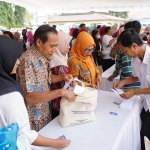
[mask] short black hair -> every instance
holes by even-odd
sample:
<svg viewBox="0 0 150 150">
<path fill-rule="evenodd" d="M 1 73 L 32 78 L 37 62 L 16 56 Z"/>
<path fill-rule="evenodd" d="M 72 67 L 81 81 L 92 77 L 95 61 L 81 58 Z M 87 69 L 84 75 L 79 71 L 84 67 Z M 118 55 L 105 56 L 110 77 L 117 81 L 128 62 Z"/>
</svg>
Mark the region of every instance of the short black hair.
<svg viewBox="0 0 150 150">
<path fill-rule="evenodd" d="M 83 23 L 79 25 L 79 28 L 81 28 L 86 25 Z"/>
<path fill-rule="evenodd" d="M 135 43 L 139 46 L 143 45 L 143 42 L 141 38 L 138 34 L 135 29 L 131 28 L 130 28 L 128 29 L 127 29 L 121 33 L 117 40 L 117 43 L 121 43 L 122 46 L 127 47 L 131 47 L 133 42 L 134 43 Z"/>
<path fill-rule="evenodd" d="M 77 38 L 79 29 L 74 29 L 72 33 L 73 40 L 74 39 L 76 39 Z"/>
<path fill-rule="evenodd" d="M 130 21 L 126 23 L 125 22 L 124 28 L 125 30 L 131 28 L 135 29 L 135 31 L 139 34 L 141 29 L 141 25 L 139 21 L 135 20 L 136 21 Z"/>
<path fill-rule="evenodd" d="M 14 39 L 13 34 L 9 31 L 4 31 L 3 34 L 8 34 L 11 39 Z"/>
<path fill-rule="evenodd" d="M 36 44 L 36 40 L 39 39 L 41 40 L 44 45 L 47 41 L 48 39 L 48 38 L 47 34 L 50 33 L 58 34 L 57 30 L 55 28 L 51 27 L 48 25 L 43 25 L 38 28 L 37 29 L 34 34 L 34 44 Z"/>
<path fill-rule="evenodd" d="M 109 33 L 107 32 L 112 28 L 109 26 L 107 26 L 104 30 L 105 33 Z"/>
<path fill-rule="evenodd" d="M 100 29 L 101 27 L 101 25 L 99 25 L 98 24 L 97 29 Z"/>
<path fill-rule="evenodd" d="M 56 25 L 51 26 L 56 29 Z"/>
</svg>

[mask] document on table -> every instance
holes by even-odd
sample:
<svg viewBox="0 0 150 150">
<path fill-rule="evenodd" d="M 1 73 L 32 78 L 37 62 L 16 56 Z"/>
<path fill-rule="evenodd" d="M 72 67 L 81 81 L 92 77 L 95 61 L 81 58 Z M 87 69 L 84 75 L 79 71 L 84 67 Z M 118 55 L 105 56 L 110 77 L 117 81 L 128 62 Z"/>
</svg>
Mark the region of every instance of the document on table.
<svg viewBox="0 0 150 150">
<path fill-rule="evenodd" d="M 122 109 L 127 109 L 131 110 L 134 103 L 134 99 L 133 98 L 129 98 L 131 99 L 125 100 L 123 98 L 123 102 L 118 106 Z M 124 91 L 120 89 L 113 89 L 111 90 L 117 94 L 119 94 L 119 95 L 124 93 Z"/>
<path fill-rule="evenodd" d="M 135 100 L 134 98 L 131 98 L 127 100 L 123 100 L 123 102 L 118 106 L 123 109 L 127 109 L 131 110 Z"/>
</svg>

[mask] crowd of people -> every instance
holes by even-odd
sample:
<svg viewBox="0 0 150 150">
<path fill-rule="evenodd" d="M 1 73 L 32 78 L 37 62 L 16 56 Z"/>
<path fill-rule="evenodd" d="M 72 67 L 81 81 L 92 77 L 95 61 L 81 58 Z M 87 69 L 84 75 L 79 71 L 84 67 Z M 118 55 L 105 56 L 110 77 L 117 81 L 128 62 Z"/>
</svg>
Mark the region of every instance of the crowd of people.
<svg viewBox="0 0 150 150">
<path fill-rule="evenodd" d="M 111 81 L 120 74 L 120 81 L 114 84 L 114 88 L 122 88 L 125 92 L 120 96 L 126 100 L 135 95 L 142 94 L 146 94 L 144 103 L 144 107 L 141 114 L 142 123 L 141 136 L 141 144 L 142 150 L 144 150 L 144 136 L 150 137 L 150 115 L 149 111 L 150 107 L 149 97 L 150 93 L 150 61 L 150 49 L 148 45 L 149 39 L 149 28 L 147 28 L 141 32 L 141 24 L 137 21 L 131 21 L 120 26 L 119 30 L 117 25 L 111 26 L 98 26 L 91 32 L 91 36 L 86 30 L 86 26 L 83 22 L 78 29 L 71 28 L 70 35 L 62 31 L 57 31 L 55 27 L 51 27 L 48 25 L 43 25 L 37 28 L 34 35 L 31 30 L 22 29 L 22 39 L 19 31 L 13 34 L 9 31 L 5 31 L 0 37 L 1 44 L 0 45 L 0 122 L 0 128 L 2 128 L 13 123 L 17 123 L 19 127 L 19 134 L 25 134 L 31 144 L 39 146 L 46 146 L 61 149 L 69 145 L 71 141 L 60 138 L 56 139 L 52 139 L 41 136 L 37 132 L 47 125 L 50 121 L 59 115 L 60 104 L 61 98 L 65 98 L 68 102 L 74 102 L 76 98 L 74 92 L 63 88 L 65 81 L 76 78 L 82 81 L 84 86 L 97 89 L 97 86 L 102 87 L 102 78 L 101 73 L 116 64 L 115 70 L 108 80 Z M 73 84 L 81 84 L 74 81 Z M 112 51 L 114 56 L 111 55 Z"/>
</svg>

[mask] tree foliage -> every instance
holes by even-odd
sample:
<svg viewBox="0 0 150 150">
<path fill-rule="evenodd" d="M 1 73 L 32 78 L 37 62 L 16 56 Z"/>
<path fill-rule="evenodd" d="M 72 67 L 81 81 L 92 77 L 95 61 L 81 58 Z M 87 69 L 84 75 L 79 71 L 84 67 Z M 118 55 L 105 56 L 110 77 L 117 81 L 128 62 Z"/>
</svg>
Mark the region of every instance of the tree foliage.
<svg viewBox="0 0 150 150">
<path fill-rule="evenodd" d="M 25 16 L 26 10 L 25 8 L 17 5 L 15 5 L 15 9 L 14 13 L 15 17 L 15 26 L 18 28 L 25 26 L 24 25 Z"/>
<path fill-rule="evenodd" d="M 31 21 L 32 19 L 33 21 L 33 14 L 26 10 L 25 17 L 25 26 L 30 27 L 32 26 Z"/>
<path fill-rule="evenodd" d="M 4 26 L 9 29 L 10 29 L 10 28 L 15 26 L 14 16 L 12 4 L 0 1 L 0 25 Z"/>
<path fill-rule="evenodd" d="M 109 11 L 109 13 L 110 15 L 118 17 L 127 19 L 128 17 L 128 12 L 119 12 Z"/>
<path fill-rule="evenodd" d="M 8 29 L 12 28 L 16 28 L 23 27 L 24 25 L 24 21 L 26 10 L 24 7 L 21 7 L 17 5 L 14 5 L 10 3 L 0 1 L 0 24 L 1 26 L 5 26 Z"/>
</svg>

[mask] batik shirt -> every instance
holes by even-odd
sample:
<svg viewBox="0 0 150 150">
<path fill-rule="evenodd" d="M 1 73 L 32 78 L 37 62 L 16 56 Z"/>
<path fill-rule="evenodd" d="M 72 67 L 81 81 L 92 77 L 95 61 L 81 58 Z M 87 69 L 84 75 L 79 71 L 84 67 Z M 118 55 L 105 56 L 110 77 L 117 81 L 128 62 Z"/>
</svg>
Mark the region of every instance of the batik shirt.
<svg viewBox="0 0 150 150">
<path fill-rule="evenodd" d="M 49 77 L 48 64 L 49 63 L 47 59 L 38 51 L 34 45 L 31 48 L 24 53 L 23 54 L 20 58 L 20 66 L 18 67 L 17 74 L 17 80 L 25 93 L 38 92 L 48 91 L 50 90 L 48 80 Z M 34 104 L 30 105 L 28 104 L 26 105 L 28 112 L 31 128 L 32 129 L 38 131 L 42 128 L 48 123 L 50 122 L 51 118 L 49 103 L 50 102 L 45 102 L 43 103 Z"/>
<path fill-rule="evenodd" d="M 69 70 L 73 77 L 73 78 L 77 78 L 83 82 L 84 82 L 84 86 L 87 86 L 92 83 L 91 74 L 89 69 L 86 63 L 84 62 L 80 59 L 74 56 L 70 56 L 68 60 L 68 64 Z M 99 72 L 99 71 L 95 64 L 94 60 L 93 58 L 91 62 L 92 63 L 94 64 L 94 65 L 96 74 L 100 73 Z M 95 80 L 96 78 L 96 77 L 95 75 Z"/>
</svg>

